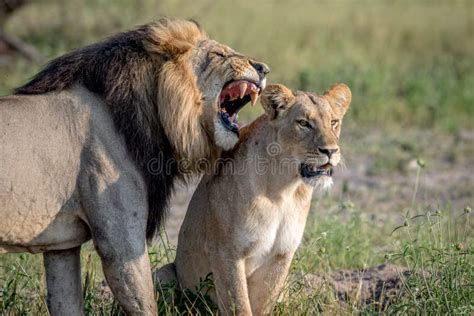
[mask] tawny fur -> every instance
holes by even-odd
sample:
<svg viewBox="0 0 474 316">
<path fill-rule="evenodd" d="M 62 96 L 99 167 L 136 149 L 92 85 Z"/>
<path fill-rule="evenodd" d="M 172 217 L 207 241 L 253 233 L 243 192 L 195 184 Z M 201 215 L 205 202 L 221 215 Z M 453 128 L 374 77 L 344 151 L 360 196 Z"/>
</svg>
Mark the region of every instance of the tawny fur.
<svg viewBox="0 0 474 316">
<path fill-rule="evenodd" d="M 191 200 L 179 237 L 175 266 L 168 265 L 154 275 L 158 282 L 169 282 L 174 272 L 181 287 L 193 290 L 200 288 L 199 283 L 211 272 L 215 283 L 215 291 L 211 291 L 211 298 L 218 304 L 220 312 L 225 315 L 258 315 L 269 314 L 283 286 L 294 254 L 301 240 L 314 189 L 325 188 L 333 182 L 328 176 L 304 177 L 300 168 L 303 163 L 317 167 L 329 163 L 336 167 L 340 160 L 338 141 L 341 129 L 341 121 L 350 103 L 351 95 L 347 86 L 339 83 L 322 96 L 302 91 L 294 93 L 282 85 L 271 85 L 263 92 L 261 101 L 266 113 L 242 130 L 240 142 L 233 150 L 225 155 L 226 161 L 216 173 L 207 175 L 201 181 Z M 333 150 L 331 155 L 324 153 L 329 149 Z M 311 126 L 302 124 L 301 119 Z"/>
<path fill-rule="evenodd" d="M 0 98 L 0 205 L 0 252 L 23 252 L 44 253 L 48 287 L 48 305 L 52 314 L 83 314 L 79 260 L 80 246 L 91 238 L 102 260 L 104 273 L 115 297 L 127 314 L 157 314 L 146 242 L 152 239 L 164 216 L 175 181 L 197 173 L 192 162 L 201 159 L 214 160 L 222 149 L 214 136 L 219 94 L 226 83 L 244 78 L 257 83 L 263 81 L 266 73 L 257 70 L 265 66 L 209 38 L 195 22 L 162 19 L 156 22 L 74 51 L 52 61 L 28 83 L 16 90 L 16 95 Z M 186 170 L 178 168 L 181 159 L 187 159 Z"/>
</svg>

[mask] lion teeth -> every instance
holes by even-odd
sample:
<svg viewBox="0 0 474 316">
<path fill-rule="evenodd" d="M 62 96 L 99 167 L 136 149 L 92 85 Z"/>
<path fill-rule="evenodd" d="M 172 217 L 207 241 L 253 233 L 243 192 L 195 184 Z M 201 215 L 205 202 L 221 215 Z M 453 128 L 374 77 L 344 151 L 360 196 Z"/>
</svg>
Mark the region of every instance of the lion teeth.
<svg viewBox="0 0 474 316">
<path fill-rule="evenodd" d="M 251 100 L 251 104 L 253 107 L 256 103 L 258 98 L 258 93 L 257 93 L 253 91 L 250 94 Z"/>
<path fill-rule="evenodd" d="M 245 82 L 241 82 L 239 85 L 239 91 L 240 95 L 239 96 L 241 100 L 245 95 L 247 88 L 247 83 Z"/>
</svg>

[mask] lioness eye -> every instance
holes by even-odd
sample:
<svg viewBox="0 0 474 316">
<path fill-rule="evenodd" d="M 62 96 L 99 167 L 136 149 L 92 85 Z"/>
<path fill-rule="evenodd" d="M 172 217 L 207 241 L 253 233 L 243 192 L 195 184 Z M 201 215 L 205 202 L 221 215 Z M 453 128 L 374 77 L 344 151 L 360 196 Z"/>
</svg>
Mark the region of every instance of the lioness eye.
<svg viewBox="0 0 474 316">
<path fill-rule="evenodd" d="M 332 128 L 336 128 L 339 124 L 339 120 L 332 120 L 331 123 Z"/>
<path fill-rule="evenodd" d="M 304 120 L 298 120 L 297 122 L 301 127 L 310 128 L 311 126 L 308 121 Z"/>
</svg>

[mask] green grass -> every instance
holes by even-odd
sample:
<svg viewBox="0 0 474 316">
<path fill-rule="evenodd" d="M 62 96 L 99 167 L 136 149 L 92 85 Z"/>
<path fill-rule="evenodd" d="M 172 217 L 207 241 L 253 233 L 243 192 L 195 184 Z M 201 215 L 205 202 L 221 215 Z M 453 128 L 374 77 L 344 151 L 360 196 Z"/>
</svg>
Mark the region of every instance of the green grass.
<svg viewBox="0 0 474 316">
<path fill-rule="evenodd" d="M 366 210 L 359 208 L 356 203 L 343 197 L 337 199 L 315 197 L 302 244 L 295 257 L 286 286 L 283 290 L 286 298 L 275 306 L 274 313 L 278 315 L 305 315 L 309 313 L 352 314 L 404 313 L 429 315 L 442 314 L 471 315 L 474 311 L 474 252 L 472 248 L 474 241 L 473 215 L 470 206 L 463 209 L 434 208 L 414 203 L 405 210 L 400 222 L 390 221 L 379 223 L 368 217 Z M 365 268 L 387 262 L 408 268 L 413 273 L 402 276 L 403 285 L 399 294 L 386 305 L 361 303 L 354 299 L 345 304 L 338 303 L 331 289 L 326 287 L 310 292 L 304 291 L 301 285 L 303 275 L 316 272 L 321 276 L 340 269 Z M 40 255 L 9 255 L 2 256 L 0 263 L 0 313 L 17 315 L 46 314 L 44 279 Z M 85 307 L 87 315 L 97 315 L 120 314 L 120 309 L 110 295 L 104 292 L 102 284 L 103 277 L 98 258 L 90 244 L 83 247 L 82 258 Z M 215 312 L 215 306 L 207 298 L 206 292 L 212 285 L 212 278 L 203 280 L 201 291 L 196 294 L 190 292 L 182 293 L 169 286 L 158 290 L 160 314 L 177 315 L 190 313 L 211 314 Z M 150 251 L 152 266 L 156 268 L 173 260 L 174 248 L 159 246 Z M 420 161 L 418 171 L 415 175 L 415 189 L 412 195 L 417 195 L 418 179 L 423 170 L 424 163 Z M 164 245 L 168 244 L 163 236 Z"/>
<path fill-rule="evenodd" d="M 397 251 L 386 256 L 390 259 L 401 263 L 418 272 L 405 280 L 406 296 L 389 306 L 388 312 L 415 312 L 425 314 L 435 314 L 468 315 L 474 313 L 474 272 L 473 251 L 470 247 L 473 241 L 471 236 L 467 235 L 468 231 L 472 231 L 471 219 L 467 208 L 463 211 L 454 212 L 456 217 L 454 221 L 443 219 L 447 211 L 428 211 L 424 214 L 412 217 L 399 229 L 399 234 L 405 234 L 409 237 L 398 242 Z M 458 229 L 450 227 L 457 224 Z"/>
<path fill-rule="evenodd" d="M 381 311 L 387 314 L 397 313 L 470 315 L 474 310 L 474 254 L 472 248 L 474 241 L 472 215 L 462 210 L 440 210 L 424 209 L 420 216 L 407 219 L 406 223 L 392 233 L 396 227 L 390 224 L 374 228 L 373 221 L 366 219 L 362 211 L 343 204 L 323 217 L 313 213 L 309 220 L 303 244 L 298 251 L 291 269 L 290 280 L 283 291 L 292 294 L 275 306 L 275 313 L 283 315 L 305 315 L 309 313 L 352 313 L 373 314 Z M 403 278 L 402 294 L 381 310 L 379 304 L 367 305 L 356 302 L 344 305 L 337 303 L 332 292 L 327 287 L 309 294 L 303 292 L 298 281 L 302 274 L 317 272 L 323 275 L 342 268 L 363 268 L 383 263 L 388 262 L 407 267 L 416 273 Z M 0 262 L 0 314 L 28 315 L 33 314 L 46 314 L 45 291 L 43 283 L 44 273 L 40 266 L 40 255 L 4 255 Z M 83 252 L 83 269 L 86 313 L 90 315 L 105 314 L 117 314 L 119 309 L 110 296 L 102 294 L 102 275 L 96 254 L 92 252 L 92 247 L 86 246 Z M 197 295 L 180 293 L 173 288 L 160 291 L 159 309 L 163 314 L 206 313 L 215 310 L 211 302 L 205 299 L 205 291 L 211 283 L 204 281 L 203 292 Z M 156 267 L 166 262 L 165 256 L 151 252 L 152 261 Z M 345 219 L 341 221 L 341 213 L 347 213 Z M 172 303 L 165 301 L 174 298 Z"/>
<path fill-rule="evenodd" d="M 300 250 L 292 271 L 301 269 L 305 273 L 308 263 L 311 271 L 321 271 L 330 272 L 340 268 L 363 268 L 384 262 L 389 262 L 406 267 L 415 272 L 409 276 L 402 277 L 403 285 L 400 295 L 383 308 L 378 304 L 365 305 L 355 301 L 349 304 L 341 306 L 335 302 L 331 292 L 326 290 L 321 293 L 316 292 L 309 296 L 293 295 L 290 300 L 279 305 L 279 311 L 283 314 L 293 314 L 304 315 L 309 308 L 313 313 L 317 305 L 319 312 L 375 314 L 381 312 L 386 314 L 403 313 L 433 315 L 453 314 L 460 315 L 470 315 L 474 310 L 474 292 L 473 287 L 474 273 L 473 252 L 467 245 L 473 241 L 473 233 L 457 235 L 452 219 L 426 214 L 420 219 L 408 221 L 409 225 L 404 227 L 392 235 L 381 233 L 382 229 L 373 230 L 372 223 L 363 220 L 360 213 L 354 212 L 348 221 L 342 224 L 338 219 L 323 220 L 312 232 L 312 237 Z M 468 216 L 461 213 L 456 225 L 465 226 L 465 232 L 474 228 L 467 221 Z"/>
<path fill-rule="evenodd" d="M 247 2 L 213 1 L 164 1 L 142 0 L 136 2 L 103 0 L 99 1 L 84 0 L 70 1 L 49 0 L 35 2 L 22 10 L 7 23 L 6 30 L 35 45 L 48 60 L 74 48 L 89 44 L 115 33 L 150 21 L 164 15 L 198 20 L 212 37 L 242 52 L 267 62 L 272 69 L 269 81 L 285 83 L 296 89 L 304 89 L 322 92 L 335 82 L 346 82 L 352 89 L 354 97 L 353 108 L 349 114 L 359 124 L 385 126 L 389 123 L 408 126 L 436 127 L 440 126 L 449 130 L 470 127 L 474 111 L 474 4 L 471 0 L 449 1 L 367 1 L 316 1 L 304 0 Z M 6 94 L 37 72 L 41 65 L 30 65 L 20 59 L 0 69 L 0 94 Z M 248 108 L 248 116 L 256 115 Z"/>
</svg>

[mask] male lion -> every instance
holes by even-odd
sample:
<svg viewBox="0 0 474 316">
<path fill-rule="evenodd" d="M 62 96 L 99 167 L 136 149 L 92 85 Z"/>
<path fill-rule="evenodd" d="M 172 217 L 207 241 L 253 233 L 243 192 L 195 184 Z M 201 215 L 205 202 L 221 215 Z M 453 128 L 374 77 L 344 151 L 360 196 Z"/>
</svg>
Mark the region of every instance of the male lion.
<svg viewBox="0 0 474 316">
<path fill-rule="evenodd" d="M 21 252 L 44 253 L 49 309 L 53 315 L 83 314 L 80 272 L 80 246 L 91 238 L 100 256 L 107 282 L 126 314 L 157 314 L 147 249 L 146 238 L 151 239 L 163 216 L 175 181 L 196 171 L 195 162 L 201 159 L 215 159 L 221 150 L 230 149 L 238 140 L 237 112 L 250 100 L 253 104 L 265 83 L 268 67 L 208 38 L 195 22 L 163 19 L 134 30 L 67 54 L 52 61 L 27 84 L 17 89 L 15 96 L 0 98 L 0 245 L 0 252 Z M 178 163 L 186 159 L 186 169 Z"/>
<path fill-rule="evenodd" d="M 302 91 L 294 93 L 283 85 L 271 85 L 264 90 L 261 101 L 266 113 L 243 130 L 241 140 L 226 162 L 220 166 L 215 174 L 204 177 L 193 196 L 179 235 L 176 261 L 158 271 L 155 277 L 162 283 L 170 282 L 175 272 L 181 288 L 196 289 L 202 279 L 212 272 L 215 283 L 215 293 L 211 291 L 211 298 L 217 303 L 222 314 L 257 315 L 270 313 L 274 302 L 282 287 L 292 259 L 302 237 L 314 187 L 329 187 L 332 183 L 332 168 L 340 162 L 338 142 L 341 129 L 341 121 L 351 101 L 351 92 L 345 84 L 337 84 L 322 96 Z"/>
</svg>

